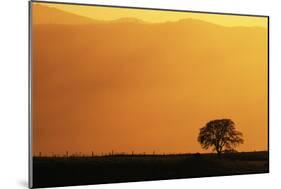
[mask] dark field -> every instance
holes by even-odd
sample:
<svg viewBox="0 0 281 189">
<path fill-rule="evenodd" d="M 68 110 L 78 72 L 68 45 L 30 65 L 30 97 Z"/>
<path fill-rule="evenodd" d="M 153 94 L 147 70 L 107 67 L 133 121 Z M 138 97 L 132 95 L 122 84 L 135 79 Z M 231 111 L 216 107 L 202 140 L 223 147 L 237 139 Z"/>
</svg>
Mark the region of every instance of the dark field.
<svg viewBox="0 0 281 189">
<path fill-rule="evenodd" d="M 168 155 L 119 155 L 96 157 L 38 157 L 33 157 L 33 187 L 48 187 L 74 185 L 97 184 L 119 182 L 144 181 L 167 179 L 188 178 L 197 177 L 216 176 L 240 174 L 263 173 L 269 172 L 268 156 L 268 152 L 247 152 L 243 153 L 235 153 L 223 154 L 220 158 L 213 154 L 190 154 Z"/>
</svg>

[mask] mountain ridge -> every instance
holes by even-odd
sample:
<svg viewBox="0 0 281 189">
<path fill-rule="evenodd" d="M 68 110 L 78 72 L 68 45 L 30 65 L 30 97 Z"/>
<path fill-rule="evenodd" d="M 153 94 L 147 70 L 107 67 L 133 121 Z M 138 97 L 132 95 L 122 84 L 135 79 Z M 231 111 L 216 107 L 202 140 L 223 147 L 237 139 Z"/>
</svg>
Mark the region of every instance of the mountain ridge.
<svg viewBox="0 0 281 189">
<path fill-rule="evenodd" d="M 131 17 L 126 17 L 120 18 L 113 20 L 99 20 L 84 16 L 76 14 L 72 12 L 62 10 L 57 8 L 45 6 L 40 4 L 35 4 L 32 6 L 36 6 L 36 10 L 37 9 L 41 10 L 35 12 L 36 16 L 34 17 L 40 17 L 35 20 L 34 19 L 34 24 L 38 25 L 41 24 L 57 24 L 72 25 L 79 24 L 77 25 L 86 24 L 113 24 L 126 23 L 149 24 L 153 24 L 157 25 L 162 24 L 171 24 L 182 23 L 193 22 L 209 24 L 219 27 L 234 28 L 250 28 L 265 29 L 265 28 L 257 26 L 227 26 L 197 19 L 191 18 L 187 18 L 176 21 L 157 22 L 155 23 L 145 21 L 137 18 Z M 63 15 L 63 14 L 67 15 L 67 19 L 58 20 L 52 19 L 50 21 L 50 18 L 59 18 L 59 15 Z M 48 17 L 47 19 L 41 18 L 45 15 L 44 14 Z"/>
</svg>

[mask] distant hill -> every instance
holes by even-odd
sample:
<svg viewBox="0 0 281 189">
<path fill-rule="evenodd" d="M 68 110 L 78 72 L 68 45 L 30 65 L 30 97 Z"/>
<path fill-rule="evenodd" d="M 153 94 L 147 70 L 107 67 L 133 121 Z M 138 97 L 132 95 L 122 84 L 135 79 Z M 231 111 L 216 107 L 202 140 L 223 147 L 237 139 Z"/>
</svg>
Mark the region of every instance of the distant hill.
<svg viewBox="0 0 281 189">
<path fill-rule="evenodd" d="M 33 12 L 33 24 L 69 24 L 73 25 L 80 24 L 90 24 L 94 22 L 92 19 L 78 15 L 63 11 L 56 8 L 46 6 L 35 3 L 32 4 Z"/>
</svg>

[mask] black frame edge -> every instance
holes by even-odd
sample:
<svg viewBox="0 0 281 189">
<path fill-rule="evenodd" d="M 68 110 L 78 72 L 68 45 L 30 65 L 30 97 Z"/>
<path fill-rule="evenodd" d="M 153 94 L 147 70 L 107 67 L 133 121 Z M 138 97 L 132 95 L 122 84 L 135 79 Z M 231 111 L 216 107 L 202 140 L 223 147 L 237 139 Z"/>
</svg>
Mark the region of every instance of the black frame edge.
<svg viewBox="0 0 281 189">
<path fill-rule="evenodd" d="M 33 188 L 33 167 L 32 148 L 32 1 L 29 1 L 28 4 L 28 186 L 29 188 Z"/>
</svg>

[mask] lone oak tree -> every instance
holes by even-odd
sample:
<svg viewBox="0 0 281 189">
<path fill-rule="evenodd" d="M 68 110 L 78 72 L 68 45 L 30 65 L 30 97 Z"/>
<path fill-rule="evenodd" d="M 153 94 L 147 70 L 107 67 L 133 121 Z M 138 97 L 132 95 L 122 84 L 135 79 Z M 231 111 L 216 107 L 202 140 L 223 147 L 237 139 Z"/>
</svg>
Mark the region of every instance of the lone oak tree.
<svg viewBox="0 0 281 189">
<path fill-rule="evenodd" d="M 203 149 L 208 149 L 212 147 L 213 148 L 212 150 L 217 152 L 218 156 L 220 156 L 222 152 L 226 151 L 230 151 L 234 150 L 234 148 L 240 144 L 242 144 L 244 141 L 242 137 L 242 133 L 236 130 L 235 127 L 235 123 L 230 119 L 219 119 L 217 120 L 213 120 L 209 122 L 203 127 L 200 130 L 199 136 L 198 137 L 198 141 L 201 145 Z"/>
</svg>

